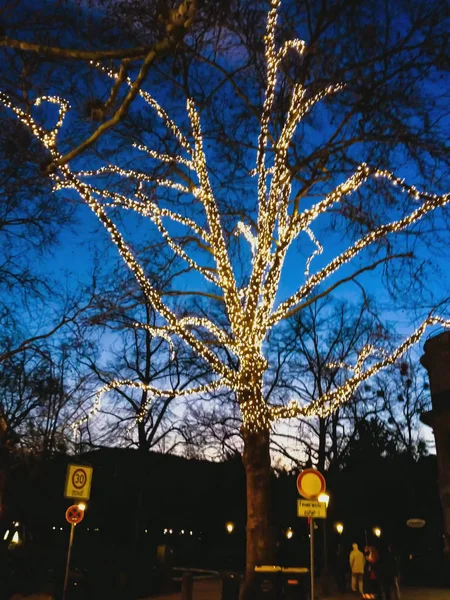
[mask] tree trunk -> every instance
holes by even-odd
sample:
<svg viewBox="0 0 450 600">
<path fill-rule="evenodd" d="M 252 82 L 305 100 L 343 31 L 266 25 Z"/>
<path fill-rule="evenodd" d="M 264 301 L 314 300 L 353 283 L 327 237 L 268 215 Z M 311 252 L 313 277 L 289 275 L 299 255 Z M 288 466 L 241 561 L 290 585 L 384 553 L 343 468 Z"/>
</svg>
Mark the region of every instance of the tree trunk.
<svg viewBox="0 0 450 600">
<path fill-rule="evenodd" d="M 6 422 L 0 414 L 0 520 L 4 517 L 5 508 L 4 507 L 4 496 L 6 485 L 7 474 L 8 466 L 8 458 L 9 452 L 7 444 L 7 426 Z"/>
<path fill-rule="evenodd" d="M 339 412 L 338 408 L 331 416 L 332 427 L 331 430 L 331 448 L 329 464 L 328 472 L 333 472 L 339 466 L 338 447 L 338 434 Z"/>
<path fill-rule="evenodd" d="M 137 426 L 138 432 L 137 466 L 139 474 L 139 478 L 137 483 L 136 496 L 135 528 L 133 544 L 133 552 L 135 557 L 139 556 L 141 541 L 143 537 L 145 511 L 144 508 L 144 486 L 146 482 L 146 469 L 148 457 L 149 456 L 148 449 L 145 426 L 145 422 L 138 422 Z M 147 392 L 143 392 L 146 398 Z"/>
<path fill-rule="evenodd" d="M 240 600 L 251 600 L 255 598 L 254 585 L 254 566 L 264 564 L 273 564 L 274 557 L 274 550 L 273 537 L 270 522 L 270 464 L 269 441 L 269 431 L 261 430 L 255 432 L 244 431 L 244 449 L 243 460 L 246 473 L 247 497 L 246 553 L 246 576 L 244 585 L 241 591 Z"/>
<path fill-rule="evenodd" d="M 319 472 L 323 473 L 325 468 L 326 452 L 326 445 L 327 421 L 324 417 L 319 417 L 319 434 L 318 457 L 317 468 Z"/>
<path fill-rule="evenodd" d="M 4 494 L 6 486 L 6 472 L 7 474 L 6 467 L 2 464 L 2 460 L 0 458 L 0 520 L 3 518 L 4 514 Z"/>
</svg>

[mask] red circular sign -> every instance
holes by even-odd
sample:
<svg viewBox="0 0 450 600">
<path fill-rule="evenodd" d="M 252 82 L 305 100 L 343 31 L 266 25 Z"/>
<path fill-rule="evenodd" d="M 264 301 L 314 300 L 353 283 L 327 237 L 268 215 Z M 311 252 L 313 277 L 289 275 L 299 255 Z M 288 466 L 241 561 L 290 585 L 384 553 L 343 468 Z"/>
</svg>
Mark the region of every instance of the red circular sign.
<svg viewBox="0 0 450 600">
<path fill-rule="evenodd" d="M 299 494 L 305 498 L 310 499 L 316 498 L 326 490 L 326 484 L 325 479 L 321 473 L 315 469 L 304 469 L 299 475 L 297 479 L 297 487 Z"/>
<path fill-rule="evenodd" d="M 67 510 L 65 514 L 66 518 L 67 521 L 72 524 L 76 524 L 82 521 L 84 517 L 84 511 L 80 509 L 81 508 L 77 505 L 71 505 Z"/>
<path fill-rule="evenodd" d="M 80 489 L 84 487 L 86 483 L 87 479 L 86 471 L 82 468 L 78 468 L 73 472 L 72 477 L 72 484 L 76 489 Z"/>
</svg>

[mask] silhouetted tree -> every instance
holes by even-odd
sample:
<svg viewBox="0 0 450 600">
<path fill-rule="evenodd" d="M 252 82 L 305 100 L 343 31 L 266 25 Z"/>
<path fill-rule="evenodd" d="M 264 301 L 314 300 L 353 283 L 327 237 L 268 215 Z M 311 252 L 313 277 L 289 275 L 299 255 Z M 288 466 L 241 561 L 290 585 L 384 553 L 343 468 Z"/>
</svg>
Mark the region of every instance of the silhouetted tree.
<svg viewBox="0 0 450 600">
<path fill-rule="evenodd" d="M 75 190 L 104 227 L 157 315 L 157 323 L 151 330 L 142 322 L 141 327 L 160 337 L 174 336 L 194 351 L 216 375 L 208 384 L 188 389 L 194 397 L 224 387 L 236 396 L 242 415 L 243 455 L 247 478 L 247 578 L 242 598 L 251 598 L 255 563 L 270 561 L 272 553 L 269 490 L 270 465 L 269 442 L 272 423 L 285 418 L 317 415 L 323 418 L 354 396 L 359 385 L 399 358 L 422 335 L 428 325 L 450 323 L 432 314 L 388 356 L 371 346 L 365 346 L 340 386 L 307 406 L 295 401 L 283 406 L 266 403 L 264 380 L 268 365 L 264 345 L 272 329 L 342 285 L 384 267 L 385 274 L 397 264 L 404 276 L 391 279 L 391 291 L 415 293 L 419 277 L 406 289 L 406 276 L 418 274 L 410 252 L 439 217 L 450 196 L 441 192 L 442 178 L 448 171 L 447 139 L 442 125 L 448 108 L 436 80 L 445 70 L 447 36 L 441 0 L 382 6 L 344 0 L 317 4 L 288 2 L 282 15 L 278 0 L 270 1 L 265 27 L 265 6 L 230 2 L 226 23 L 195 36 L 195 0 L 185 0 L 163 18 L 162 32 L 151 45 L 107 50 L 66 50 L 5 37 L 2 42 L 10 55 L 14 49 L 68 60 L 101 61 L 91 65 L 101 100 L 89 105 L 92 128 L 80 144 L 62 143 L 69 106 L 63 98 L 40 98 L 38 105 L 56 104 L 57 117 L 46 130 L 29 102 L 12 93 L 0 97 L 44 147 L 44 168 L 58 190 Z M 157 234 L 186 266 L 185 276 L 166 298 L 147 276 L 136 249 L 142 241 L 134 226 L 140 217 L 147 221 L 151 240 Z M 316 237 L 324 229 L 329 232 L 334 259 L 326 253 L 315 273 L 310 275 L 311 259 L 306 260 L 306 270 L 282 297 L 281 274 L 300 238 L 314 258 L 322 248 Z M 134 119 L 147 124 L 139 141 L 119 126 L 131 112 Z M 117 149 L 116 131 L 133 138 L 129 153 L 101 151 L 110 143 Z M 392 162 L 409 161 L 415 185 L 390 172 Z M 180 316 L 174 295 L 198 297 L 188 316 Z M 208 309 L 216 303 L 224 307 L 227 323 L 213 320 L 219 312 Z M 73 111 L 70 130 L 85 119 L 85 112 Z M 146 386 L 147 391 L 166 398 L 174 392 Z M 363 259 L 351 271 L 345 264 Z M 420 190 L 431 185 L 436 193 Z M 400 235 L 411 228 L 413 236 Z M 193 36 L 184 35 L 192 25 Z"/>
</svg>

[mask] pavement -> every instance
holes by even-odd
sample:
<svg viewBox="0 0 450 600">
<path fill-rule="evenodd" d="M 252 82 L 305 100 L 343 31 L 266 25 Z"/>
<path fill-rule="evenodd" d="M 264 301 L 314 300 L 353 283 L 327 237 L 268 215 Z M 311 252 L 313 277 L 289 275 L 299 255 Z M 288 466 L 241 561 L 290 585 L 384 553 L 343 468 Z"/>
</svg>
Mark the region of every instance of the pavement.
<svg viewBox="0 0 450 600">
<path fill-rule="evenodd" d="M 401 590 L 401 600 L 450 600 L 450 589 L 412 588 L 405 588 Z M 221 582 L 216 580 L 199 580 L 194 582 L 193 600 L 221 600 Z M 317 598 L 321 600 L 359 600 L 359 595 L 352 593 L 334 593 L 336 594 L 326 596 L 318 594 Z M 145 600 L 181 600 L 181 593 L 165 595 L 150 598 Z"/>
</svg>

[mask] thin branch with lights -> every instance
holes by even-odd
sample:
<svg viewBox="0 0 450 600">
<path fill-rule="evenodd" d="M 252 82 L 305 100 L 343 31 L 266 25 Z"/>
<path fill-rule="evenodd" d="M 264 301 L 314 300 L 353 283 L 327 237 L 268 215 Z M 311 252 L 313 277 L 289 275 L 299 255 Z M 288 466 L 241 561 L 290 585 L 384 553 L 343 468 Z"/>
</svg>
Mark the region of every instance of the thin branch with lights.
<svg viewBox="0 0 450 600">
<path fill-rule="evenodd" d="M 280 65 L 290 51 L 302 56 L 309 50 L 302 40 L 289 40 L 277 48 L 277 25 L 280 0 L 271 0 L 264 40 L 266 64 L 264 98 L 260 112 L 255 164 L 248 174 L 257 202 L 257 218 L 248 225 L 241 219 L 233 224 L 232 233 L 242 236 L 250 246 L 247 269 L 248 284 L 239 290 L 233 257 L 230 236 L 225 228 L 225 218 L 213 186 L 202 132 L 201 113 L 193 96 L 187 98 L 183 119 L 177 123 L 154 96 L 130 79 L 99 62 L 93 63 L 101 75 L 115 81 L 120 77 L 132 92 L 152 110 L 174 145 L 168 153 L 144 144 L 133 144 L 133 151 L 145 153 L 148 159 L 172 169 L 171 176 L 155 177 L 149 172 L 126 169 L 110 163 L 89 171 L 77 171 L 71 168 L 71 153 L 63 154 L 58 141 L 70 106 L 63 98 L 43 96 L 35 101 L 36 107 L 46 102 L 58 105 L 59 113 L 54 128 L 47 130 L 5 94 L 0 92 L 0 103 L 12 110 L 48 152 L 53 167 L 50 171 L 55 190 L 74 189 L 103 225 L 126 265 L 132 272 L 161 323 L 153 327 L 136 322 L 134 327 L 143 328 L 171 344 L 174 337 L 181 339 L 208 364 L 214 376 L 210 383 L 188 390 L 163 390 L 128 380 L 112 382 L 100 389 L 90 412 L 74 425 L 75 430 L 99 409 L 101 395 L 122 386 L 144 389 L 149 395 L 148 402 L 136 419 L 142 419 L 154 396 L 178 396 L 206 394 L 225 386 L 235 393 L 241 409 L 244 429 L 249 432 L 269 431 L 273 423 L 279 419 L 313 415 L 326 416 L 343 403 L 349 402 L 360 384 L 400 358 L 423 334 L 428 326 L 450 327 L 450 321 L 434 315 L 427 318 L 420 327 L 392 352 L 380 356 L 372 346 L 362 350 L 353 368 L 340 364 L 345 376 L 341 387 L 304 407 L 293 401 L 285 406 L 268 406 L 263 395 L 263 378 L 268 365 L 264 352 L 264 343 L 273 327 L 314 300 L 324 294 L 316 288 L 366 249 L 390 236 L 409 228 L 422 218 L 449 204 L 450 194 L 436 195 L 420 190 L 389 172 L 361 163 L 354 172 L 311 206 L 300 211 L 296 181 L 289 164 L 289 151 L 299 125 L 321 100 L 344 93 L 347 86 L 343 81 L 310 91 L 307 85 L 293 84 L 286 114 L 280 128 L 270 127 L 275 115 Z M 180 316 L 167 299 L 172 294 L 192 293 L 174 290 L 164 294 L 153 286 L 137 257 L 114 221 L 114 212 L 121 209 L 133 212 L 150 220 L 169 249 L 216 290 L 198 290 L 203 296 L 218 299 L 225 305 L 227 325 L 194 313 Z M 311 226 L 371 179 L 376 179 L 408 196 L 417 206 L 405 217 L 375 227 L 314 273 L 310 274 L 313 259 L 323 252 L 323 248 Z M 275 305 L 288 252 L 303 232 L 315 246 L 305 265 L 305 280 L 287 300 Z M 180 198 L 188 197 L 196 207 L 189 216 L 161 205 L 162 194 L 175 194 Z M 331 285 L 324 293 L 393 258 L 388 255 Z M 128 195 L 107 189 L 108 176 L 132 184 L 125 187 L 135 190 Z M 196 255 L 169 230 L 172 223 L 187 230 L 186 240 L 195 242 Z M 204 265 L 198 259 L 198 252 L 205 252 Z M 226 363 L 227 352 L 234 358 Z M 99 181 L 106 182 L 104 190 Z"/>
</svg>

